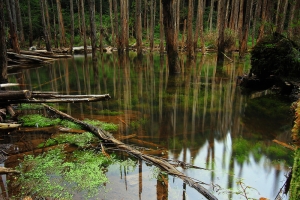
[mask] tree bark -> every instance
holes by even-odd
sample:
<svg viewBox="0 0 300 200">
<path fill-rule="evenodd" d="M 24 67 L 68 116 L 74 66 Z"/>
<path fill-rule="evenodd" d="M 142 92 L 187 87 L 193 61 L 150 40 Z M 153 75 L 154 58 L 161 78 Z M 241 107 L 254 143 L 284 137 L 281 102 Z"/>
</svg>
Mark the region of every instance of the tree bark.
<svg viewBox="0 0 300 200">
<path fill-rule="evenodd" d="M 154 47 L 154 1 L 150 1 L 150 28 L 149 32 L 150 48 L 150 52 L 152 52 Z"/>
<path fill-rule="evenodd" d="M 31 10 L 30 0 L 27 0 L 28 10 L 29 27 L 29 45 L 30 47 L 33 46 L 33 36 L 32 25 Z"/>
<path fill-rule="evenodd" d="M 8 17 L 9 25 L 10 28 L 9 33 L 9 39 L 8 37 L 9 42 L 12 46 L 14 52 L 16 53 L 20 53 L 20 48 L 17 33 L 16 23 L 15 14 L 14 7 L 15 9 L 14 2 L 15 1 L 12 1 L 6 0 L 6 4 Z"/>
<path fill-rule="evenodd" d="M 169 74 L 173 74 L 180 73 L 180 68 L 178 54 L 178 47 L 177 40 L 175 32 L 175 27 L 174 18 L 172 14 L 172 7 L 174 0 L 162 0 L 163 8 L 163 18 L 165 34 L 166 46 L 168 61 Z"/>
<path fill-rule="evenodd" d="M 81 23 L 81 28 L 83 36 L 84 44 L 84 53 L 86 57 L 87 55 L 87 48 L 86 33 L 86 28 L 85 19 L 84 4 L 83 0 L 80 0 L 80 9 L 82 24 Z"/>
<path fill-rule="evenodd" d="M 135 26 L 136 24 L 136 31 L 135 29 L 136 35 L 136 41 L 137 55 L 139 58 L 142 54 L 142 26 L 141 9 L 141 0 L 136 0 L 136 21 Z"/>
<path fill-rule="evenodd" d="M 223 63 L 224 59 L 224 54 L 225 50 L 224 41 L 225 34 L 224 33 L 225 27 L 225 23 L 226 19 L 225 18 L 225 14 L 226 0 L 219 0 L 220 2 L 219 1 L 220 8 L 218 9 L 220 13 L 218 13 L 219 19 L 220 21 L 218 23 L 218 45 L 217 60 L 218 64 Z"/>
<path fill-rule="evenodd" d="M 99 40 L 99 44 L 100 52 L 103 53 L 103 35 L 104 31 L 103 27 L 102 14 L 102 9 L 103 5 L 102 1 L 100 1 L 99 8 L 99 15 L 100 21 L 99 23 L 100 27 L 99 25 L 100 32 L 99 30 L 100 35 Z"/>
<path fill-rule="evenodd" d="M 41 13 L 42 19 L 43 29 L 46 46 L 46 50 L 48 51 L 51 51 L 51 45 L 50 43 L 48 29 L 46 24 L 45 15 L 45 0 L 40 0 Z"/>
<path fill-rule="evenodd" d="M 24 36 L 23 25 L 21 16 L 21 12 L 19 2 L 19 0 L 15 0 L 16 11 L 17 23 L 17 24 L 19 35 L 21 46 L 24 44 L 25 40 Z"/>
<path fill-rule="evenodd" d="M 70 31 L 71 36 L 70 39 L 70 44 L 69 51 L 71 54 L 73 50 L 74 36 L 74 11 L 73 0 L 70 0 L 70 14 L 71 20 L 70 24 L 71 22 L 70 26 L 71 24 Z"/>
<path fill-rule="evenodd" d="M 189 59 L 194 59 L 194 49 L 193 32 L 193 0 L 189 0 L 188 5 L 188 10 L 187 27 L 187 33 L 188 31 L 187 38 L 187 49 L 188 53 L 187 56 Z"/>
<path fill-rule="evenodd" d="M 4 12 L 2 12 L 4 9 L 4 0 L 0 0 L 0 11 L 1 9 L 0 16 L 0 44 L 1 42 L 0 49 L 0 84 L 3 83 L 7 83 L 7 57 L 6 40 L 5 23 L 4 16 Z"/>
<path fill-rule="evenodd" d="M 115 45 L 115 39 L 114 41 L 115 36 L 114 25 L 113 21 L 114 22 L 113 7 L 113 0 L 109 0 L 109 5 L 110 19 L 111 31 L 112 45 Z"/>
<path fill-rule="evenodd" d="M 244 58 L 247 50 L 248 33 L 249 31 L 250 16 L 251 8 L 250 10 L 251 4 L 251 0 L 245 0 L 243 8 L 244 16 L 243 24 L 242 28 L 241 37 L 239 48 L 239 56 L 240 58 Z"/>
<path fill-rule="evenodd" d="M 279 10 L 277 12 L 279 13 L 278 18 L 276 29 L 276 33 L 277 32 L 281 34 L 283 33 L 284 27 L 286 16 L 287 9 L 288 5 L 288 0 L 282 0 L 280 6 L 279 5 Z"/>
<path fill-rule="evenodd" d="M 96 42 L 97 42 L 96 38 L 96 34 L 95 17 L 95 0 L 88 0 L 90 15 L 90 32 L 92 51 L 92 58 L 93 60 L 97 60 L 96 53 Z"/>
<path fill-rule="evenodd" d="M 60 42 L 60 47 L 66 47 L 65 29 L 64 26 L 63 18 L 62 13 L 60 0 L 56 0 L 57 6 L 58 18 L 59 26 Z"/>
<path fill-rule="evenodd" d="M 160 18 L 159 16 L 160 28 L 160 53 L 161 55 L 164 51 L 164 32 L 163 17 L 163 9 L 162 0 L 160 0 L 160 16 L 159 14 Z"/>
</svg>

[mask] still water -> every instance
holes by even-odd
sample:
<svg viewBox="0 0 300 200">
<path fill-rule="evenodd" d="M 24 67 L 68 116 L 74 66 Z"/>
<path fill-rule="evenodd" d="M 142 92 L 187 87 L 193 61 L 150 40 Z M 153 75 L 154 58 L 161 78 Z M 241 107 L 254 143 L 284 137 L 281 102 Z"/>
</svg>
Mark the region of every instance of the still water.
<svg viewBox="0 0 300 200">
<path fill-rule="evenodd" d="M 166 67 L 167 58 L 156 54 L 145 54 L 142 60 L 138 60 L 133 52 L 121 58 L 114 54 L 99 55 L 97 62 L 93 62 L 91 57 L 86 58 L 78 55 L 70 59 L 63 59 L 56 61 L 51 65 L 33 69 L 23 70 L 21 74 L 14 75 L 9 77 L 9 82 L 15 82 L 23 80 L 24 88 L 36 91 L 54 91 L 63 94 L 110 94 L 111 99 L 105 102 L 75 103 L 67 105 L 64 111 L 74 117 L 81 119 L 95 119 L 118 124 L 119 130 L 115 136 L 136 134 L 134 138 L 122 141 L 136 147 L 142 147 L 146 152 L 172 160 L 178 160 L 197 167 L 185 168 L 177 167 L 183 173 L 201 182 L 203 186 L 220 199 L 240 199 L 265 197 L 273 200 L 284 183 L 286 174 L 292 164 L 292 152 L 274 143 L 274 139 L 289 143 L 292 124 L 292 117 L 289 112 L 290 103 L 288 99 L 271 94 L 261 93 L 250 94 L 240 89 L 236 82 L 237 76 L 247 73 L 250 68 L 249 57 L 240 62 L 234 54 L 231 60 L 226 60 L 223 66 L 216 66 L 216 58 L 215 54 L 199 55 L 194 62 L 189 62 L 184 55 L 180 55 L 180 61 L 182 70 L 181 74 L 170 76 Z M 106 174 L 109 180 L 104 189 L 100 189 L 98 198 L 103 199 L 205 199 L 202 195 L 176 177 L 164 175 L 157 179 L 158 169 L 143 161 L 138 161 L 137 167 L 129 168 L 114 165 L 110 166 Z M 80 193 L 73 198 L 81 199 Z"/>
</svg>

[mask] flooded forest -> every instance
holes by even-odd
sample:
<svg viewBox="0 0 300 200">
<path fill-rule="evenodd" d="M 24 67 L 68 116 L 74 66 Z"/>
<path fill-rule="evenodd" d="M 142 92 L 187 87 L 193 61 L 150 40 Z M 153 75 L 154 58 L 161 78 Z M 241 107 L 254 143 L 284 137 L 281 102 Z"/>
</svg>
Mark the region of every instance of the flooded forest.
<svg viewBox="0 0 300 200">
<path fill-rule="evenodd" d="M 300 0 L 153 0 L 72 0 L 68 1 L 50 0 L 0 1 L 0 174 L 0 199 L 6 200 L 15 199 L 29 200 L 46 199 L 56 200 L 75 199 L 137 199 L 141 200 L 232 199 L 299 199 L 299 168 L 300 114 L 298 70 L 300 66 L 300 20 Z M 285 64 L 291 66 L 285 74 Z"/>
</svg>

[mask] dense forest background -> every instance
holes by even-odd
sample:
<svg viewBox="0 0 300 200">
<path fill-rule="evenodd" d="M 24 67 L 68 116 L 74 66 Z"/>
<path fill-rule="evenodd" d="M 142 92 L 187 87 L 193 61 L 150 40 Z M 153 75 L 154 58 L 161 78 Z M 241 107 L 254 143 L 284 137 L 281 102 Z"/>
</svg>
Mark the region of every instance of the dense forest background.
<svg viewBox="0 0 300 200">
<path fill-rule="evenodd" d="M 17 52 L 19 48 L 26 48 L 35 45 L 41 48 L 45 48 L 49 51 L 53 48 L 71 48 L 75 45 L 89 45 L 102 48 L 105 44 L 122 49 L 127 49 L 134 46 L 140 54 L 145 46 L 151 51 L 155 50 L 164 51 L 168 36 L 173 44 L 172 48 L 186 51 L 191 58 L 197 50 L 204 53 L 206 49 L 215 49 L 222 53 L 226 51 L 239 51 L 240 57 L 244 57 L 249 47 L 253 45 L 264 36 L 276 32 L 282 34 L 295 41 L 299 42 L 300 24 L 300 0 L 294 0 L 174 0 L 156 0 L 152 1 L 142 0 L 72 0 L 68 1 L 54 0 L 29 0 L 25 1 L 13 0 L 6 0 L 3 7 L 7 39 L 7 46 Z"/>
</svg>

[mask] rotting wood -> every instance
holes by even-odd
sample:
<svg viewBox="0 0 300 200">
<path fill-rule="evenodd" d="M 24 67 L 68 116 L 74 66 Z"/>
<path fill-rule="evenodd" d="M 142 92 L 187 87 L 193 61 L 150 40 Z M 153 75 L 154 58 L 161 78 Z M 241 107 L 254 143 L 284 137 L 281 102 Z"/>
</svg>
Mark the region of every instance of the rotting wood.
<svg viewBox="0 0 300 200">
<path fill-rule="evenodd" d="M 72 117 L 71 116 L 45 104 L 42 104 L 44 107 L 53 112 L 59 115 L 63 118 L 67 119 L 82 126 L 85 129 L 93 133 L 94 134 L 106 143 L 113 144 L 121 150 L 125 151 L 129 154 L 145 161 L 153 164 L 160 168 L 162 170 L 168 173 L 168 174 L 176 176 L 180 178 L 191 187 L 195 189 L 205 197 L 208 199 L 213 200 L 217 200 L 217 198 L 210 192 L 199 183 L 201 181 L 196 181 L 193 179 L 185 175 L 181 172 L 177 170 L 174 166 L 165 160 L 156 158 L 150 155 L 144 154 L 141 152 L 127 145 L 116 139 L 109 133 L 100 128 L 93 126 Z"/>
</svg>

